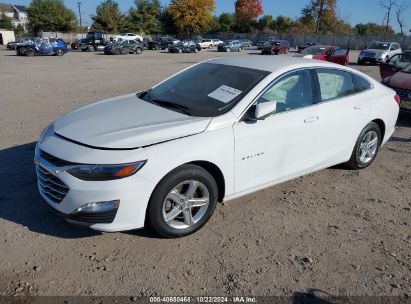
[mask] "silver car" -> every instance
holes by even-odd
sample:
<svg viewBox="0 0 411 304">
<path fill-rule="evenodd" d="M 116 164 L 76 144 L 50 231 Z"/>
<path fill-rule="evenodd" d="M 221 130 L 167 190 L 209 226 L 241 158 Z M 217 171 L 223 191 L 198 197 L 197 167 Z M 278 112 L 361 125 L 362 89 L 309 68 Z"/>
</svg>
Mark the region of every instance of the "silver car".
<svg viewBox="0 0 411 304">
<path fill-rule="evenodd" d="M 374 42 L 370 47 L 365 50 L 361 51 L 358 58 L 358 64 L 361 65 L 368 62 L 373 64 L 386 62 L 390 58 L 396 54 L 402 53 L 402 50 L 400 44 L 395 42 Z"/>
</svg>

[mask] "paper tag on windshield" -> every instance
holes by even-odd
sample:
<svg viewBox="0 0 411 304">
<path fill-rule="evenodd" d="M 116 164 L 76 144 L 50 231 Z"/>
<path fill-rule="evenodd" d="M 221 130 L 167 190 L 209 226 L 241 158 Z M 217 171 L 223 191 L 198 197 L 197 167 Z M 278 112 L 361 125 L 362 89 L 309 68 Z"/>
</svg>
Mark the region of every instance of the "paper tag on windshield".
<svg viewBox="0 0 411 304">
<path fill-rule="evenodd" d="M 229 87 L 225 85 L 222 85 L 214 91 L 208 95 L 210 97 L 220 101 L 224 103 L 228 103 L 238 96 L 242 93 L 242 91 Z"/>
</svg>

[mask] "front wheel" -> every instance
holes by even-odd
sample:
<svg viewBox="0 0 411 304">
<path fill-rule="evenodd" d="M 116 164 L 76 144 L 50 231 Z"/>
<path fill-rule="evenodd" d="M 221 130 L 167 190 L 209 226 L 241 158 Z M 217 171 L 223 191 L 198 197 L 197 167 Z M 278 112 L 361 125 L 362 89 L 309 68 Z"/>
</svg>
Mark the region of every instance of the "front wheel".
<svg viewBox="0 0 411 304">
<path fill-rule="evenodd" d="M 241 52 L 242 50 L 241 46 L 238 50 L 238 52 Z"/>
<path fill-rule="evenodd" d="M 350 160 L 346 164 L 346 166 L 352 169 L 363 169 L 369 166 L 374 160 L 379 150 L 382 140 L 381 130 L 377 124 L 373 122 L 371 122 L 363 129 L 358 138 L 354 148 Z"/>
<path fill-rule="evenodd" d="M 199 166 L 193 165 L 183 165 L 171 172 L 162 179 L 155 189 L 150 200 L 148 208 L 148 221 L 150 226 L 154 231 L 163 236 L 168 238 L 185 236 L 193 233 L 205 225 L 212 215 L 217 204 L 218 192 L 217 184 L 211 174 Z"/>
<path fill-rule="evenodd" d="M 34 56 L 35 53 L 33 49 L 26 49 L 26 56 L 30 57 Z"/>
<path fill-rule="evenodd" d="M 140 48 L 136 48 L 135 53 L 137 55 L 143 54 L 142 53 L 142 49 Z"/>
<path fill-rule="evenodd" d="M 63 56 L 64 54 L 63 50 L 62 49 L 58 49 L 56 52 L 56 55 L 59 56 Z"/>
<path fill-rule="evenodd" d="M 93 52 L 95 50 L 94 46 L 90 45 L 88 47 L 88 51 Z"/>
</svg>

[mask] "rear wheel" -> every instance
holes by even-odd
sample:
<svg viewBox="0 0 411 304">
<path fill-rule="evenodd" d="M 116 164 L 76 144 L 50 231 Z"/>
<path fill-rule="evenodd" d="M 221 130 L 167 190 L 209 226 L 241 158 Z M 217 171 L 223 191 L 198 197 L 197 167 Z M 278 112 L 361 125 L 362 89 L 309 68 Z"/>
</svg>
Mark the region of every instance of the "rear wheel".
<svg viewBox="0 0 411 304">
<path fill-rule="evenodd" d="M 121 50 L 120 49 L 116 49 L 112 52 L 116 55 L 120 55 L 121 54 Z"/>
<path fill-rule="evenodd" d="M 382 139 L 381 131 L 379 127 L 375 122 L 371 122 L 363 129 L 358 138 L 354 148 L 350 160 L 346 164 L 346 166 L 352 169 L 363 169 L 369 166 L 374 160 L 377 155 Z"/>
<path fill-rule="evenodd" d="M 64 54 L 63 50 L 62 49 L 58 49 L 56 52 L 56 55 L 59 56 L 63 56 Z"/>
<path fill-rule="evenodd" d="M 189 235 L 200 229 L 210 218 L 215 210 L 218 194 L 218 190 L 217 185 L 213 177 L 205 170 L 199 166 L 191 165 L 183 165 L 166 175 L 155 189 L 149 203 L 148 210 L 148 220 L 151 228 L 159 234 L 165 237 L 177 237 Z"/>
<path fill-rule="evenodd" d="M 26 56 L 32 57 L 33 55 L 34 57 L 34 53 L 35 53 L 33 49 L 26 49 Z"/>
<path fill-rule="evenodd" d="M 228 48 L 227 47 L 226 52 L 231 52 L 231 50 L 232 49 Z"/>
<path fill-rule="evenodd" d="M 184 52 L 183 51 L 182 49 L 178 49 L 178 53 L 180 54 Z"/>
<path fill-rule="evenodd" d="M 93 52 L 95 50 L 94 46 L 90 45 L 88 47 L 88 51 Z"/>
<path fill-rule="evenodd" d="M 241 46 L 238 50 L 238 52 L 241 52 L 242 50 Z"/>
<path fill-rule="evenodd" d="M 142 49 L 140 48 L 136 48 L 135 53 L 137 55 L 143 54 L 142 53 Z"/>
</svg>

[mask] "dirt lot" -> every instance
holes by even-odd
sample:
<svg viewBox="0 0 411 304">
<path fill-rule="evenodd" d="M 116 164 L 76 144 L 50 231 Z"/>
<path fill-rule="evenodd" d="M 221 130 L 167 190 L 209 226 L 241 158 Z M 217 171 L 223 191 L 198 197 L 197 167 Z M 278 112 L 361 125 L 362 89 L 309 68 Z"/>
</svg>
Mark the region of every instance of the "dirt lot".
<svg viewBox="0 0 411 304">
<path fill-rule="evenodd" d="M 189 237 L 171 240 L 157 238 L 148 231 L 103 234 L 70 225 L 50 212 L 37 194 L 35 173 L 32 161 L 35 142 L 41 130 L 61 114 L 97 100 L 144 89 L 175 72 L 201 60 L 222 55 L 208 50 L 199 54 L 169 54 L 148 50 L 140 56 L 107 56 L 91 53 L 72 52 L 63 57 L 16 57 L 13 52 L 0 49 L 0 187 L 0 295 L 214 295 L 268 295 L 291 296 L 308 293 L 314 288 L 333 295 L 402 295 L 411 293 L 410 259 L 411 158 L 411 116 L 402 115 L 398 123 L 398 129 L 391 140 L 381 151 L 375 163 L 368 169 L 361 171 L 348 171 L 341 168 L 332 168 L 279 185 L 218 206 L 213 218 L 201 231 Z M 378 79 L 378 67 L 365 66 L 360 69 Z"/>
</svg>

